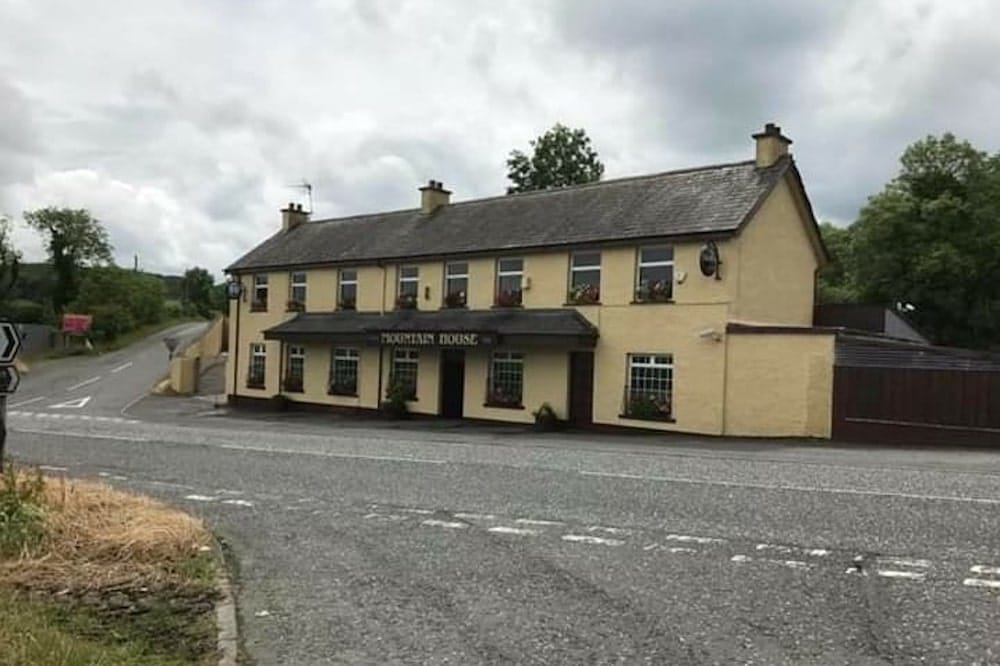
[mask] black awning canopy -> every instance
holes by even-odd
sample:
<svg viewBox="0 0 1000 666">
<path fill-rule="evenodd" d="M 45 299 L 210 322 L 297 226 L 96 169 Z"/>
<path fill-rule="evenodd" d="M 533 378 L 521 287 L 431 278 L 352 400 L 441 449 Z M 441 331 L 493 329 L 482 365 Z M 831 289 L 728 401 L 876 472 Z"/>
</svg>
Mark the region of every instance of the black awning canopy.
<svg viewBox="0 0 1000 666">
<path fill-rule="evenodd" d="M 485 310 L 446 309 L 433 311 L 398 310 L 382 313 L 343 311 L 324 313 L 301 313 L 294 318 L 264 331 L 264 337 L 269 340 L 351 342 L 385 346 L 464 347 L 504 343 L 553 344 L 594 347 L 598 334 L 597 329 L 575 309 L 498 309 Z"/>
</svg>

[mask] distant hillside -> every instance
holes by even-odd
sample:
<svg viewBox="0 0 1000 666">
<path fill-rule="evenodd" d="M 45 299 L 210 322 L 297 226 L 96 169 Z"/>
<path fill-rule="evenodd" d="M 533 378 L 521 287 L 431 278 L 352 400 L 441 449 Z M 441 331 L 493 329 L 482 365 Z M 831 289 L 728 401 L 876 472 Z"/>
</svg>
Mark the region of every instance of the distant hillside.
<svg viewBox="0 0 1000 666">
<path fill-rule="evenodd" d="M 25 263 L 20 265 L 18 281 L 7 296 L 8 300 L 26 300 L 38 303 L 48 303 L 51 299 L 51 294 L 55 281 L 55 276 L 51 263 Z M 182 292 L 182 276 L 150 274 L 162 279 L 164 285 L 166 300 L 180 300 Z"/>
</svg>

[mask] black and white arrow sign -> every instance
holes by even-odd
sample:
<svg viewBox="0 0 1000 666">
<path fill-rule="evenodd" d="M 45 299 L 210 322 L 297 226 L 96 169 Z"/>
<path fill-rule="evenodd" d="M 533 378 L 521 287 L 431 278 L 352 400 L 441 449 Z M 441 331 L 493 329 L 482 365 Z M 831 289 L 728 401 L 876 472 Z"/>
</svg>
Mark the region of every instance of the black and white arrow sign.
<svg viewBox="0 0 1000 666">
<path fill-rule="evenodd" d="M 0 322 L 0 365 L 12 364 L 21 347 L 21 338 L 17 327 L 12 322 Z"/>
<path fill-rule="evenodd" d="M 20 375 L 16 368 L 11 364 L 6 366 L 0 366 L 0 395 L 6 395 L 13 394 L 17 390 L 20 380 Z"/>
</svg>

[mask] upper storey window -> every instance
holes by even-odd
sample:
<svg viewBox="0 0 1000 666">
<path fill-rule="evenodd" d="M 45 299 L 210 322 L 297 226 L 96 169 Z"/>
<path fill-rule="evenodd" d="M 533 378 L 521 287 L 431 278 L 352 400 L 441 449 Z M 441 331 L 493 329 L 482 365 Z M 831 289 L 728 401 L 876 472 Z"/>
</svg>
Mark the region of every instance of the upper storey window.
<svg viewBox="0 0 1000 666">
<path fill-rule="evenodd" d="M 290 277 L 289 300 L 286 307 L 288 311 L 305 311 L 307 277 L 305 271 L 295 271 L 290 273 Z"/>
<path fill-rule="evenodd" d="M 448 262 L 445 266 L 445 294 L 444 301 L 445 307 L 452 308 L 466 307 L 467 303 L 468 280 L 469 278 L 467 262 L 462 261 L 460 262 Z"/>
<path fill-rule="evenodd" d="M 674 267 L 672 246 L 658 246 L 639 248 L 639 254 L 635 298 L 636 302 L 667 302 L 672 300 L 673 273 Z"/>
<path fill-rule="evenodd" d="M 356 310 L 358 283 L 357 271 L 354 269 L 340 269 L 339 274 L 338 299 L 338 308 L 346 310 Z"/>
<path fill-rule="evenodd" d="M 398 283 L 396 305 L 397 308 L 406 309 L 412 309 L 417 307 L 419 283 L 419 268 L 416 266 L 400 266 L 398 269 Z"/>
<path fill-rule="evenodd" d="M 570 282 L 567 302 L 581 305 L 598 303 L 600 299 L 601 253 L 594 251 L 574 253 L 571 258 L 570 273 Z"/>
<path fill-rule="evenodd" d="M 506 258 L 497 260 L 497 288 L 495 302 L 496 306 L 520 306 L 522 302 L 523 259 L 517 258 Z"/>
<path fill-rule="evenodd" d="M 268 274 L 257 274 L 253 276 L 253 291 L 251 307 L 251 311 L 266 311 L 268 307 Z"/>
</svg>

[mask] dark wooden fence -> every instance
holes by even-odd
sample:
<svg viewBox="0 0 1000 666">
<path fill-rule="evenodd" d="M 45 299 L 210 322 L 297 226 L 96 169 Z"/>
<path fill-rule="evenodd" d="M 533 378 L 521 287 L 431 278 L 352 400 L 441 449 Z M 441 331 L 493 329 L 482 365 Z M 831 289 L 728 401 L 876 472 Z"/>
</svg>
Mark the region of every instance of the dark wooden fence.
<svg viewBox="0 0 1000 666">
<path fill-rule="evenodd" d="M 845 338 L 838 339 L 834 378 L 832 435 L 835 439 L 876 443 L 1000 446 L 1000 357 L 969 351 Z"/>
</svg>

